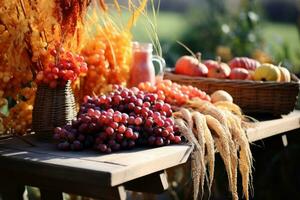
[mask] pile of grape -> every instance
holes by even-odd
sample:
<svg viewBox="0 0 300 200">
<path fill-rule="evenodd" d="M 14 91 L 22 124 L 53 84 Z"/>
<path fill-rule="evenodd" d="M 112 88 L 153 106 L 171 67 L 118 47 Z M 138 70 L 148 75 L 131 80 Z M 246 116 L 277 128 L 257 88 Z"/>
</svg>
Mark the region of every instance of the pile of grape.
<svg viewBox="0 0 300 200">
<path fill-rule="evenodd" d="M 63 86 L 64 85 L 65 85 L 68 80 L 73 81 L 75 81 L 78 77 L 79 76 L 83 74 L 86 74 L 88 70 L 87 65 L 84 61 L 84 57 L 72 53 L 68 51 L 66 51 L 62 48 L 59 48 L 59 50 L 54 49 L 50 50 L 49 60 L 46 67 L 41 71 L 38 72 L 36 79 L 37 83 L 39 84 L 43 83 L 48 85 L 52 88 L 56 88 L 59 85 Z"/>
<path fill-rule="evenodd" d="M 138 88 L 143 91 L 147 92 L 156 93 L 161 99 L 170 104 L 180 106 L 184 104 L 189 100 L 193 98 L 199 98 L 203 100 L 210 101 L 210 96 L 205 93 L 206 92 L 202 91 L 195 87 L 191 86 L 180 85 L 176 83 L 174 83 L 170 80 L 163 80 L 154 85 L 153 85 L 149 82 L 144 82 L 139 84 Z"/>
<path fill-rule="evenodd" d="M 128 89 L 118 85 L 114 85 L 114 91 L 106 95 L 102 95 L 98 97 L 92 97 L 86 96 L 83 103 L 80 108 L 77 119 L 74 120 L 71 125 L 67 125 L 64 127 L 59 127 L 55 129 L 54 137 L 58 142 L 58 148 L 62 150 L 79 150 L 86 148 L 93 147 L 101 152 L 106 153 L 123 149 L 129 149 L 138 146 L 161 146 L 171 144 L 177 144 L 181 143 L 181 138 L 178 129 L 174 124 L 172 117 L 172 110 L 170 104 L 164 102 L 157 94 L 149 93 L 141 91 L 137 88 Z"/>
</svg>

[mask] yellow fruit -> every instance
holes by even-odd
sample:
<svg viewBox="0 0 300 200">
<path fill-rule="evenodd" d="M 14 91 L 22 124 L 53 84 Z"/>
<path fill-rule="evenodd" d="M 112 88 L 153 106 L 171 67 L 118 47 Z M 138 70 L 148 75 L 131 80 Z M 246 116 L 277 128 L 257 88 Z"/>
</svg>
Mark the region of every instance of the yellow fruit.
<svg viewBox="0 0 300 200">
<path fill-rule="evenodd" d="M 280 82 L 290 82 L 291 80 L 291 76 L 289 70 L 283 67 L 279 67 L 281 66 L 277 67 L 279 68 L 281 75 Z"/>
<path fill-rule="evenodd" d="M 281 74 L 279 68 L 271 64 L 267 63 L 266 63 L 264 64 L 263 64 L 255 70 L 254 75 L 254 80 L 259 81 L 274 81 L 279 82 L 280 80 Z"/>
<path fill-rule="evenodd" d="M 233 98 L 232 97 L 229 93 L 223 90 L 219 90 L 215 91 L 215 92 L 211 94 L 211 102 L 214 103 L 220 101 L 226 101 L 233 102 Z"/>
<path fill-rule="evenodd" d="M 255 71 L 253 70 L 248 70 L 249 74 L 247 79 L 245 80 L 254 80 L 254 75 Z"/>
</svg>

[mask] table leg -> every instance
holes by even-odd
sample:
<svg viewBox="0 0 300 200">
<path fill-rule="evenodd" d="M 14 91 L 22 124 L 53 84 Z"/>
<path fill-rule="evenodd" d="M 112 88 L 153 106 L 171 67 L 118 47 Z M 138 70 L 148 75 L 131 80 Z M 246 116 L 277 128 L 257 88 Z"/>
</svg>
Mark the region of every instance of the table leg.
<svg viewBox="0 0 300 200">
<path fill-rule="evenodd" d="M 41 196 L 41 200 L 63 200 L 63 197 L 62 192 L 54 191 L 47 189 L 40 189 Z"/>
<path fill-rule="evenodd" d="M 154 173 L 125 183 L 125 189 L 128 190 L 142 192 L 157 194 L 159 194 L 163 192 L 168 189 L 168 183 L 166 171 L 161 171 Z"/>
</svg>

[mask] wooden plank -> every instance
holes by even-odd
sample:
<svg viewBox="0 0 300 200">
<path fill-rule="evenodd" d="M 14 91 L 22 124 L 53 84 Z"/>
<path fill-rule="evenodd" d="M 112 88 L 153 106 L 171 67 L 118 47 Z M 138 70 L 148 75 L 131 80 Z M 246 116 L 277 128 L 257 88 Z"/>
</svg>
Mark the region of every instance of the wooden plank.
<svg viewBox="0 0 300 200">
<path fill-rule="evenodd" d="M 111 174 L 115 171 L 122 167 L 122 166 L 112 164 L 108 163 L 98 163 L 91 161 L 86 161 L 78 159 L 58 156 L 48 155 L 17 150 L 8 149 L 4 149 L 0 146 L 0 174 L 1 176 L 1 171 L 5 172 L 9 171 L 13 174 L 19 172 L 20 172 L 29 176 L 26 178 L 33 179 L 38 178 L 47 180 L 53 178 L 59 180 L 66 180 L 72 182 L 84 183 L 88 182 L 90 184 L 99 186 L 111 186 Z"/>
<path fill-rule="evenodd" d="M 155 194 L 159 194 L 163 192 L 168 189 L 168 184 L 167 175 L 165 171 L 161 171 L 153 174 L 148 175 L 144 177 L 139 178 L 125 183 L 125 187 L 127 191 L 128 190 L 140 192 L 151 193 Z"/>
<path fill-rule="evenodd" d="M 125 161 L 126 157 L 124 155 L 118 162 L 124 164 L 128 163 L 128 166 L 122 168 L 122 171 L 116 172 L 112 175 L 112 186 L 117 185 L 123 182 L 126 182 L 161 170 L 170 168 L 186 162 L 188 159 L 192 150 L 192 147 L 188 145 L 173 145 L 169 146 L 151 149 L 147 150 L 139 151 L 127 156 L 128 160 Z"/>
<path fill-rule="evenodd" d="M 43 163 L 62 165 L 70 167 L 72 166 L 80 168 L 82 171 L 91 170 L 101 171 L 105 170 L 109 172 L 111 176 L 110 183 L 111 186 L 116 186 L 128 181 L 165 169 L 184 163 L 188 158 L 192 150 L 191 145 L 171 145 L 159 148 L 139 149 L 128 151 L 122 151 L 107 155 L 100 154 L 96 152 L 87 151 L 79 152 L 64 152 L 56 150 L 52 144 L 33 141 L 37 147 L 33 147 L 16 139 L 11 139 L 4 142 L 0 142 L 0 147 L 8 149 L 13 149 L 17 152 L 26 152 L 31 153 L 35 156 L 38 156 L 36 160 Z M 114 170 L 103 169 L 100 167 L 104 164 L 110 164 L 120 167 Z M 40 159 L 49 157 L 52 159 Z M 34 158 L 30 159 L 34 161 Z M 81 159 L 81 162 L 77 161 Z"/>
<path fill-rule="evenodd" d="M 260 122 L 254 124 L 254 128 L 249 128 L 247 131 L 247 135 L 249 139 L 250 142 L 254 142 L 260 140 L 276 135 L 300 128 L 300 113 L 299 111 L 295 111 L 288 115 L 282 116 L 284 118 L 272 120 Z"/>
<path fill-rule="evenodd" d="M 24 165 L 23 161 L 28 162 L 30 161 L 30 168 L 25 166 L 21 170 L 26 170 L 26 174 L 31 172 L 38 176 L 41 170 L 52 173 L 51 176 L 56 176 L 58 175 L 67 178 L 79 178 L 78 175 L 72 173 L 83 174 L 85 173 L 94 175 L 93 181 L 97 178 L 100 179 L 104 186 L 116 186 L 128 181 L 165 169 L 184 163 L 188 158 L 192 149 L 190 145 L 173 145 L 157 148 L 141 149 L 137 149 L 129 151 L 124 151 L 107 155 L 100 154 L 96 152 L 91 152 L 87 151 L 83 152 L 62 152 L 55 149 L 53 144 L 38 142 L 36 147 L 33 147 L 15 138 L 4 141 L 0 141 L 0 160 L 9 158 L 13 159 L 10 165 L 13 165 L 16 171 Z M 18 165 L 14 164 L 14 159 L 20 160 Z M 32 168 L 39 169 L 39 170 L 33 172 Z M 9 169 L 9 164 L 5 166 Z M 6 160 L 4 163 L 8 163 Z"/>
</svg>

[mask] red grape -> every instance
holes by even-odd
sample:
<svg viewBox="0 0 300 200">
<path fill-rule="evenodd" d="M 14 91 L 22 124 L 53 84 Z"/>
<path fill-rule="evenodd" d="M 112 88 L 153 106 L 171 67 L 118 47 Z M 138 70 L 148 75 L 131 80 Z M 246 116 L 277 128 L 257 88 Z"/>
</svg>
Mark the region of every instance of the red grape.
<svg viewBox="0 0 300 200">
<path fill-rule="evenodd" d="M 118 129 L 119 134 L 120 133 L 124 133 L 126 130 L 126 126 L 124 125 L 120 125 Z"/>
<path fill-rule="evenodd" d="M 150 136 L 148 139 L 148 144 L 150 145 L 154 145 L 156 140 L 156 137 L 154 136 Z"/>
<path fill-rule="evenodd" d="M 132 116 L 131 115 L 128 119 L 128 124 L 132 124 L 131 125 L 135 124 L 135 118 Z"/>
<path fill-rule="evenodd" d="M 105 130 L 108 135 L 109 136 L 113 135 L 114 131 L 115 130 L 111 127 L 107 127 Z"/>
<path fill-rule="evenodd" d="M 136 119 L 135 117 L 135 123 L 136 125 L 140 125 L 144 122 L 143 121 L 141 117 L 137 117 Z"/>
<path fill-rule="evenodd" d="M 176 144 L 181 143 L 181 138 L 172 118 L 170 118 L 172 114 L 172 109 L 170 104 L 158 99 L 162 92 L 157 93 L 159 94 L 146 93 L 137 89 L 128 89 L 121 86 L 114 85 L 115 91 L 98 97 L 94 97 L 86 96 L 83 103 L 80 106 L 80 110 L 77 119 L 72 121 L 72 124 L 54 130 L 54 139 L 60 141 L 59 148 L 63 150 L 65 149 L 78 150 L 93 146 L 101 152 L 108 153 L 112 151 L 117 151 L 121 149 L 132 148 L 137 145 L 145 145 L 147 144 L 157 146 L 167 145 L 171 143 Z M 64 67 L 72 67 L 73 64 L 63 60 Z"/>
<path fill-rule="evenodd" d="M 162 137 L 157 137 L 155 141 L 155 143 L 157 146 L 161 146 L 165 143 L 164 142 Z"/>
<path fill-rule="evenodd" d="M 174 141 L 175 144 L 177 144 L 181 143 L 181 137 L 179 136 L 175 136 Z"/>
<path fill-rule="evenodd" d="M 125 132 L 125 137 L 127 138 L 131 138 L 133 136 L 133 132 L 131 128 L 128 128 Z"/>
<path fill-rule="evenodd" d="M 162 111 L 167 112 L 169 112 L 171 110 L 171 106 L 169 104 L 165 103 L 162 108 Z"/>
<path fill-rule="evenodd" d="M 163 130 L 162 133 L 162 137 L 167 138 L 169 135 L 170 134 L 169 131 L 165 130 Z"/>
<path fill-rule="evenodd" d="M 135 104 L 131 102 L 131 103 L 128 104 L 128 109 L 130 110 L 134 110 L 135 106 Z"/>
<path fill-rule="evenodd" d="M 114 114 L 113 118 L 115 122 L 121 122 L 122 120 L 122 115 L 118 114 Z"/>
</svg>

